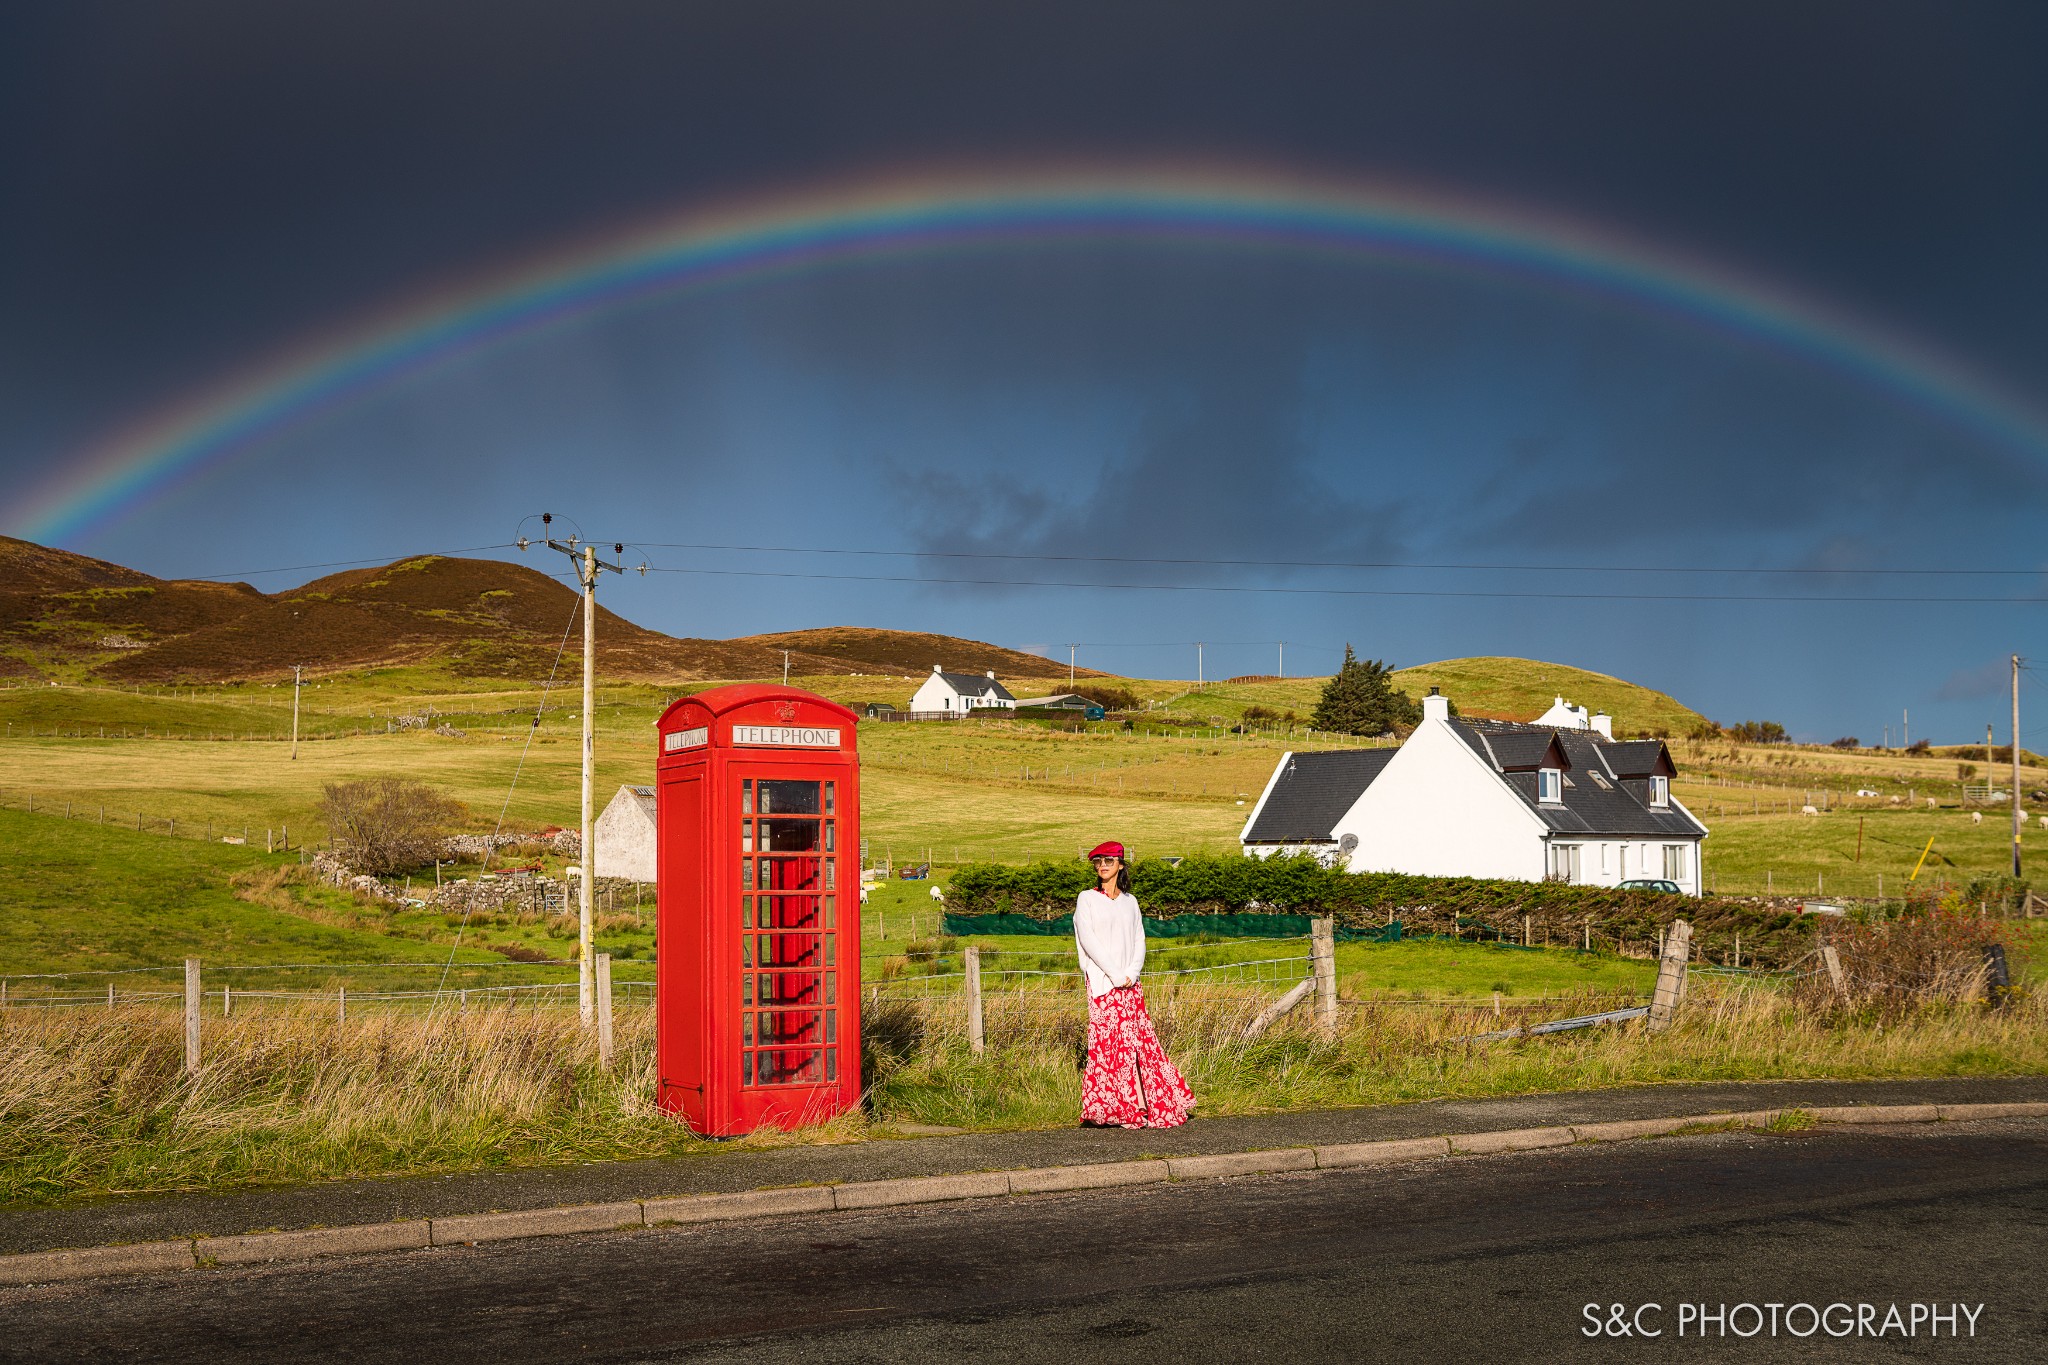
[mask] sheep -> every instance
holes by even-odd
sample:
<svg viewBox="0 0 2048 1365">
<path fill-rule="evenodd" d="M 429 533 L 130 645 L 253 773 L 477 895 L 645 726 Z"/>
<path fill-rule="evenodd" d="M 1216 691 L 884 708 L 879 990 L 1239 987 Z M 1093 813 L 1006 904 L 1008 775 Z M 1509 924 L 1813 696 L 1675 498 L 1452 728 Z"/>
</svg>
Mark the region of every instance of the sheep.
<svg viewBox="0 0 2048 1365">
<path fill-rule="evenodd" d="M 1981 825 L 1983 818 L 1982 812 L 1979 811 L 1971 813 L 1971 820 L 1974 825 Z"/>
<path fill-rule="evenodd" d="M 932 900 L 943 905 L 945 899 L 943 890 L 938 884 L 933 884 L 929 889 L 929 893 Z"/>
<path fill-rule="evenodd" d="M 1890 798 L 1890 804 L 1895 805 L 1902 804 L 1903 798 L 1897 795 L 1892 795 Z"/>
<path fill-rule="evenodd" d="M 1809 804 L 1802 807 L 1802 815 L 1809 816 L 1818 816 L 1820 813 L 1817 807 Z"/>
<path fill-rule="evenodd" d="M 1935 798 L 1930 797 L 1925 799 L 1927 808 L 1932 809 L 1937 808 L 1937 802 Z"/>
</svg>

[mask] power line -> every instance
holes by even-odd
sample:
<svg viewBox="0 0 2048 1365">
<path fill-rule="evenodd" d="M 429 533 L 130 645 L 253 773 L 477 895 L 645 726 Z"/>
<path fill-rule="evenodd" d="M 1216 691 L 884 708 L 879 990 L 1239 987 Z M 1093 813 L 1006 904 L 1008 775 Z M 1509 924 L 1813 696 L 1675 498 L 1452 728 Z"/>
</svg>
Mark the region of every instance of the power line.
<svg viewBox="0 0 2048 1365">
<path fill-rule="evenodd" d="M 846 556 L 990 560 L 1060 563 L 1146 564 L 1210 567 L 1244 567 L 1451 571 L 1560 572 L 1698 575 L 1759 574 L 1893 576 L 2040 576 L 2046 569 L 1881 568 L 1827 568 L 1807 566 L 1722 567 L 1633 565 L 1427 563 L 1400 561 L 1298 561 L 1286 560 L 1048 555 L 970 551 L 898 550 L 761 545 L 636 542 L 637 547 L 727 552 L 784 553 Z"/>
<path fill-rule="evenodd" d="M 1316 595 L 1321 596 L 1521 600 L 1885 604 L 1955 605 L 1959 604 L 2048 605 L 2048 597 L 1914 596 L 1791 594 L 1726 594 L 1588 593 L 1435 589 L 1395 589 L 1142 583 L 1025 579 L 939 578 L 909 575 L 869 575 L 702 568 L 649 567 L 647 572 L 691 575 L 795 580 L 922 584 L 932 586 L 983 586 L 1206 593 L 1245 595 Z"/>
</svg>

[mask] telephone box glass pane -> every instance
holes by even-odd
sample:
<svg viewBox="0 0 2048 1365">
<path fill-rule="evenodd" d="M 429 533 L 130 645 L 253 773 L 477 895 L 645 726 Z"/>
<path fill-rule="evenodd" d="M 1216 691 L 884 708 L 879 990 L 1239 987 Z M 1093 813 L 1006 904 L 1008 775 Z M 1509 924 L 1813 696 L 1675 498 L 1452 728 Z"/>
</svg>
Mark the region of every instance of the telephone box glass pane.
<svg viewBox="0 0 2048 1365">
<path fill-rule="evenodd" d="M 808 891 L 817 889 L 821 860 L 815 857 L 796 856 L 760 860 L 760 889 L 780 891 Z"/>
<path fill-rule="evenodd" d="M 765 967 L 797 967 L 815 970 L 819 965 L 820 937 L 814 934 L 781 933 L 761 937 L 759 963 Z"/>
<path fill-rule="evenodd" d="M 761 1045 L 797 1045 L 814 1046 L 820 1041 L 828 1016 L 816 1010 L 786 1010 L 760 1014 L 760 1039 Z"/>
<path fill-rule="evenodd" d="M 836 794 L 836 783 L 828 781 L 824 784 L 824 813 L 829 816 L 835 814 Z"/>
<path fill-rule="evenodd" d="M 836 851 L 836 821 L 827 820 L 824 824 L 824 852 L 831 853 Z"/>
<path fill-rule="evenodd" d="M 818 896 L 795 895 L 763 899 L 762 927 L 809 930 L 815 932 L 820 926 Z"/>
<path fill-rule="evenodd" d="M 742 868 L 742 885 L 744 889 L 752 889 L 754 885 L 754 859 L 743 859 Z"/>
<path fill-rule="evenodd" d="M 828 1051 L 826 1055 L 826 1079 L 828 1083 L 837 1080 L 836 1051 Z"/>
<path fill-rule="evenodd" d="M 742 814 L 752 814 L 754 809 L 753 803 L 754 799 L 753 781 L 749 779 L 743 782 L 742 791 Z"/>
<path fill-rule="evenodd" d="M 759 1053 L 759 1084 L 816 1084 L 822 1080 L 823 1068 L 821 1051 L 817 1049 L 784 1049 Z"/>
<path fill-rule="evenodd" d="M 742 1019 L 742 1040 L 743 1046 L 751 1046 L 755 1040 L 755 1021 L 757 1017 L 754 1012 L 743 1012 Z"/>
<path fill-rule="evenodd" d="M 762 851 L 774 853 L 802 853 L 815 852 L 819 846 L 819 822 L 811 819 L 769 819 L 760 821 Z"/>
<path fill-rule="evenodd" d="M 741 848 L 743 853 L 750 853 L 754 851 L 753 845 L 755 824 L 750 820 L 744 820 L 742 824 L 742 831 Z"/>
<path fill-rule="evenodd" d="M 826 859 L 824 869 L 824 885 L 827 890 L 836 890 L 835 860 Z"/>
<path fill-rule="evenodd" d="M 821 1002 L 821 976 L 818 972 L 787 971 L 760 974 L 760 1003 L 764 1005 L 794 1007 L 817 1007 Z"/>
<path fill-rule="evenodd" d="M 819 815 L 819 782 L 811 781 L 762 779 L 759 783 L 759 813 L 782 815 Z"/>
</svg>

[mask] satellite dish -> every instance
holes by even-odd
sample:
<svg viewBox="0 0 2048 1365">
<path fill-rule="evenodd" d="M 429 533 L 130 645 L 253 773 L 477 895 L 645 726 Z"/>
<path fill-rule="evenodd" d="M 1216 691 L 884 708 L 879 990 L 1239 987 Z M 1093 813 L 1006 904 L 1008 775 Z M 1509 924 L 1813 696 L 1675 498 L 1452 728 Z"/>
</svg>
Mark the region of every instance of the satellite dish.
<svg viewBox="0 0 2048 1365">
<path fill-rule="evenodd" d="M 1341 838 L 1338 845 L 1340 853 L 1347 858 L 1356 851 L 1359 843 L 1358 835 L 1352 833 L 1346 833 Z"/>
</svg>

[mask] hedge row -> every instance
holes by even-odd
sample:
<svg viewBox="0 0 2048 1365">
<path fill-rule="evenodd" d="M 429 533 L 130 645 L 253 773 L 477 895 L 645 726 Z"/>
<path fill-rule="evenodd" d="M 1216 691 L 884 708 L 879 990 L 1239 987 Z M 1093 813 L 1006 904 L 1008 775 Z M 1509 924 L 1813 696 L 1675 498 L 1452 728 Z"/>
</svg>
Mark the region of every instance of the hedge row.
<svg viewBox="0 0 2048 1365">
<path fill-rule="evenodd" d="M 1342 926 L 1363 928 L 1401 919 L 1412 933 L 1451 933 L 1520 939 L 1525 932 L 1544 941 L 1579 945 L 1590 927 L 1595 946 L 1638 951 L 1654 943 L 1663 927 L 1681 916 L 1691 922 L 1702 961 L 1732 960 L 1739 934 L 1742 965 L 1784 966 L 1813 947 L 1813 921 L 1792 909 L 1723 898 L 1677 898 L 1664 893 L 1554 883 L 1343 872 L 1324 867 L 1311 856 L 1271 858 L 1193 857 L 1172 866 L 1162 860 L 1141 860 L 1131 865 L 1132 890 L 1147 918 L 1262 911 L 1333 916 Z M 1065 861 L 1016 866 L 974 863 L 955 871 L 946 888 L 949 914 L 965 916 L 1002 914 L 1051 919 L 1071 913 L 1077 894 L 1093 884 L 1092 870 L 1084 863 Z"/>
</svg>

